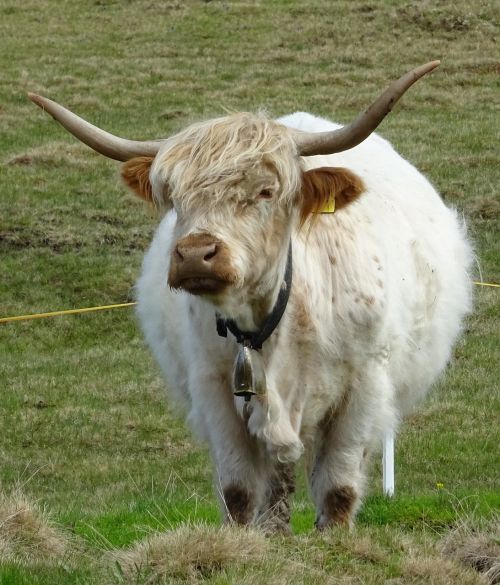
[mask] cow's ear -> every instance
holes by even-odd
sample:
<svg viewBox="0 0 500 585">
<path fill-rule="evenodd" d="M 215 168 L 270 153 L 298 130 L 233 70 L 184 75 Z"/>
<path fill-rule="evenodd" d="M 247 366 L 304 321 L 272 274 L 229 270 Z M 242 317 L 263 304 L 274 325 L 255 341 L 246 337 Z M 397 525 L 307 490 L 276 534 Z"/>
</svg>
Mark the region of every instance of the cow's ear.
<svg viewBox="0 0 500 585">
<path fill-rule="evenodd" d="M 141 156 L 129 160 L 123 164 L 121 171 L 122 178 L 129 187 L 139 196 L 149 202 L 153 202 L 152 188 L 149 176 L 151 167 L 154 157 Z"/>
<path fill-rule="evenodd" d="M 346 168 L 338 167 L 322 167 L 303 172 L 302 185 L 301 223 L 304 223 L 308 217 L 312 214 L 331 211 L 333 209 L 337 212 L 358 198 L 365 189 L 362 179 Z"/>
</svg>

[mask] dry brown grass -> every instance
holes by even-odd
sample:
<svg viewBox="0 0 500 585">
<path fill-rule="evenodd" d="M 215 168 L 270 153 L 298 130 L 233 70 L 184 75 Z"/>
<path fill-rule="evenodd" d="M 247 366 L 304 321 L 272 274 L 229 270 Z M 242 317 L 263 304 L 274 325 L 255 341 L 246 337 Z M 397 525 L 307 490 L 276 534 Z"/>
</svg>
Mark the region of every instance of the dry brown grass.
<svg viewBox="0 0 500 585">
<path fill-rule="evenodd" d="M 269 545 L 262 533 L 254 530 L 226 526 L 221 528 L 205 525 L 191 525 L 187 524 L 169 532 L 155 534 L 127 549 L 114 551 L 108 555 L 127 583 L 137 583 L 144 577 L 147 583 L 166 582 L 170 579 L 176 579 L 180 581 L 192 581 L 204 578 L 235 565 L 246 566 L 258 563 L 266 553 Z"/>
<path fill-rule="evenodd" d="M 36 504 L 28 500 L 24 495 L 17 491 L 10 495 L 0 494 L 0 562 L 11 561 L 27 564 L 62 562 L 69 554 L 73 546 L 72 539 L 53 523 L 47 513 Z"/>
<path fill-rule="evenodd" d="M 331 529 L 322 533 L 321 538 L 325 546 L 325 550 L 328 555 L 335 555 L 340 556 L 345 555 L 362 562 L 376 564 L 384 564 L 388 562 L 391 554 L 389 549 L 394 547 L 392 536 L 390 538 L 390 546 L 386 547 L 380 541 L 380 534 L 373 534 L 368 530 L 358 530 L 358 528 L 351 530 L 347 530 L 343 527 L 339 526 Z"/>
<path fill-rule="evenodd" d="M 464 521 L 436 544 L 436 534 L 428 532 L 409 533 L 389 527 L 361 527 L 348 531 L 339 527 L 320 534 L 315 531 L 297 536 L 268 538 L 261 531 L 231 526 L 219 527 L 203 524 L 186 523 L 165 532 L 155 532 L 128 547 L 103 551 L 94 548 L 91 555 L 88 547 L 55 526 L 46 512 L 26 498 L 19 490 L 9 496 L 0 495 L 0 563 L 14 563 L 28 567 L 62 567 L 71 575 L 74 565 L 85 569 L 94 584 L 145 585 L 179 583 L 240 583 L 246 585 L 316 585 L 320 583 L 327 585 L 378 585 L 382 583 L 396 585 L 491 585 L 498 583 L 499 565 L 498 522 L 480 525 L 471 519 Z"/>
<path fill-rule="evenodd" d="M 475 528 L 470 520 L 464 520 L 442 540 L 441 551 L 444 556 L 457 561 L 476 570 L 484 575 L 485 582 L 492 585 L 500 582 L 500 517 L 497 517 L 479 529 Z"/>
<path fill-rule="evenodd" d="M 402 564 L 404 579 L 401 583 L 420 583 L 430 585 L 485 585 L 486 582 L 482 576 L 470 569 L 465 569 L 453 561 L 436 556 L 429 556 L 427 557 L 416 557 L 403 560 Z"/>
</svg>

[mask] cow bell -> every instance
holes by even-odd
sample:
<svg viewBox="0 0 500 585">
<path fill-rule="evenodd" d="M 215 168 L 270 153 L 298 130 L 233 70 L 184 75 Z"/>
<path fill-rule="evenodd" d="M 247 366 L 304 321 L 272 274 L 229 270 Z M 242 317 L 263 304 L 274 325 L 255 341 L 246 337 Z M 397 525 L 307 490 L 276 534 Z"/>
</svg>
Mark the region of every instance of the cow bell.
<svg viewBox="0 0 500 585">
<path fill-rule="evenodd" d="M 264 396 L 267 391 L 266 379 L 262 357 L 259 352 L 243 345 L 239 349 L 235 362 L 233 372 L 233 391 L 236 396 L 243 396 L 247 403 L 253 395 Z"/>
</svg>

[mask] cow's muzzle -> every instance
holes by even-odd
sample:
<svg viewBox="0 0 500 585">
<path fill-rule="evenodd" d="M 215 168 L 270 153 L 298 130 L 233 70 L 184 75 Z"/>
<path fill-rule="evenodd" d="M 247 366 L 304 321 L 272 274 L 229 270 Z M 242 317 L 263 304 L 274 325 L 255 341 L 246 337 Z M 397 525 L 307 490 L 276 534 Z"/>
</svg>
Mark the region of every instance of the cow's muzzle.
<svg viewBox="0 0 500 585">
<path fill-rule="evenodd" d="M 177 241 L 171 255 L 170 269 L 168 277 L 168 283 L 170 287 L 185 290 L 194 295 L 219 294 L 236 281 L 236 274 L 231 265 L 229 251 L 226 245 L 209 234 L 192 234 Z"/>
</svg>

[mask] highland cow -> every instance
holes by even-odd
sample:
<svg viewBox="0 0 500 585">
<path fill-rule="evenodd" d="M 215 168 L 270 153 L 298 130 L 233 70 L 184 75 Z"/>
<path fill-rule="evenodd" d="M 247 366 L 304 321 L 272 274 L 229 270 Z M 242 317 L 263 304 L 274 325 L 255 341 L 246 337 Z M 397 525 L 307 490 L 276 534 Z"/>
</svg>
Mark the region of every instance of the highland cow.
<svg viewBox="0 0 500 585">
<path fill-rule="evenodd" d="M 29 96 L 80 139 L 102 154 L 124 162 L 122 174 L 129 187 L 165 214 L 145 258 L 137 287 L 138 313 L 145 336 L 164 374 L 170 394 L 185 407 L 191 427 L 208 442 L 214 464 L 216 489 L 226 518 L 242 524 L 261 523 L 272 529 L 288 529 L 290 516 L 288 497 L 293 488 L 293 465 L 305 453 L 312 496 L 317 509 L 316 527 L 352 523 L 362 495 L 368 461 L 383 432 L 394 427 L 409 408 L 422 398 L 444 368 L 471 302 L 469 268 L 472 254 L 456 212 L 446 207 L 428 180 L 373 131 L 402 94 L 417 79 L 438 65 L 434 61 L 403 76 L 350 125 L 343 127 L 301 112 L 274 121 L 263 114 L 240 113 L 195 124 L 168 139 L 140 142 L 115 137 L 91 125 L 45 97 Z"/>
</svg>

